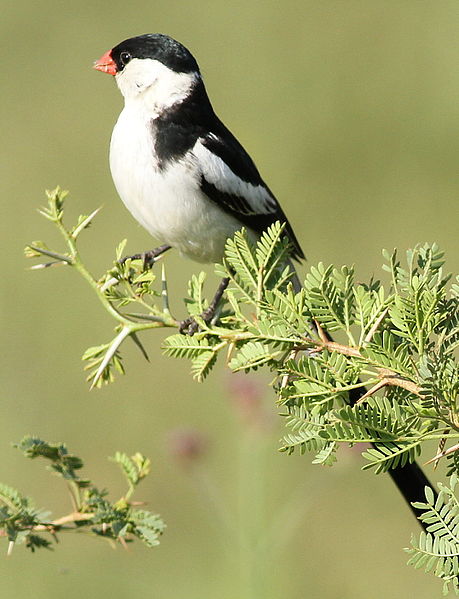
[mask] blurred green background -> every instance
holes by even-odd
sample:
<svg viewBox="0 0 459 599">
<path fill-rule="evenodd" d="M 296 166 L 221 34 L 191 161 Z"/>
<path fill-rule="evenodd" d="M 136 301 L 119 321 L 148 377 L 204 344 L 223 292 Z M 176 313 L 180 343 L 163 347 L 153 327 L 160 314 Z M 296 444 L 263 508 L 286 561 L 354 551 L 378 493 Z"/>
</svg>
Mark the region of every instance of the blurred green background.
<svg viewBox="0 0 459 599">
<path fill-rule="evenodd" d="M 360 472 L 357 452 L 342 452 L 338 465 L 331 470 L 310 466 L 308 456 L 287 456 L 276 453 L 282 427 L 269 390 L 260 406 L 257 395 L 269 379 L 266 375 L 237 381 L 221 366 L 203 386 L 190 380 L 187 363 L 164 358 L 159 348 L 165 333 L 158 331 L 143 338 L 152 362 L 146 363 L 133 346 L 124 348 L 127 376 L 101 391 L 88 392 L 79 359 L 85 347 L 109 340 L 112 324 L 82 280 L 65 268 L 30 273 L 22 256 L 22 246 L 35 239 L 58 240 L 50 226 L 36 214 L 45 190 L 58 184 L 71 190 L 70 218 L 104 205 L 92 229 L 82 239 L 85 258 L 96 274 L 109 267 L 117 241 L 127 236 L 129 252 L 147 249 L 153 242 L 124 209 L 113 188 L 107 162 L 109 135 L 123 103 L 112 79 L 91 69 L 92 62 L 122 39 L 146 32 L 163 32 L 177 38 L 191 49 L 201 66 L 216 111 L 251 153 L 268 183 L 283 204 L 310 262 L 357 263 L 360 276 L 380 275 L 381 247 L 406 249 L 417 242 L 436 241 L 447 251 L 449 268 L 458 271 L 457 219 L 459 136 L 459 5 L 457 0 L 222 1 L 177 2 L 170 0 L 92 2 L 2 1 L 1 131 L 2 269 L 1 299 L 3 343 L 0 416 L 1 448 L 0 480 L 31 494 L 39 505 L 53 508 L 56 517 L 70 509 L 64 488 L 36 463 L 26 461 L 9 444 L 30 432 L 51 441 L 63 441 L 86 460 L 88 477 L 120 494 L 124 491 L 116 467 L 105 459 L 117 450 L 140 451 L 153 459 L 153 473 L 140 489 L 139 497 L 148 499 L 150 509 L 160 512 L 169 525 L 160 547 L 151 551 L 136 543 L 129 551 L 112 551 L 103 541 L 64 534 L 58 550 L 31 555 L 19 546 L 10 559 L 0 559 L 3 593 L 11 599 L 98 596 L 170 599 L 288 597 L 331 598 L 439 597 L 440 584 L 406 567 L 402 550 L 418 527 L 388 478 Z M 166 259 L 174 311 L 180 315 L 187 279 L 200 267 L 170 254 Z M 187 467 L 171 454 L 173 443 L 185 428 L 206 439 L 206 454 Z"/>
</svg>

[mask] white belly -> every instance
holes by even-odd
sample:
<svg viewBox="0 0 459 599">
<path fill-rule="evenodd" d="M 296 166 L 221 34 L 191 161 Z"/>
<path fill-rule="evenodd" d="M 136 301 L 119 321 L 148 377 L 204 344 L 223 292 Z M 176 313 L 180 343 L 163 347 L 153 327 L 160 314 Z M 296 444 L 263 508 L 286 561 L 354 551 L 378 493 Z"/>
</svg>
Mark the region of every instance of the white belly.
<svg viewBox="0 0 459 599">
<path fill-rule="evenodd" d="M 198 159 L 190 152 L 179 162 L 160 170 L 154 148 L 153 134 L 149 120 L 137 111 L 126 108 L 121 113 L 113 132 L 110 148 L 110 167 L 115 186 L 124 204 L 140 224 L 162 243 L 166 243 L 176 248 L 183 254 L 199 262 L 216 262 L 221 260 L 226 239 L 242 226 L 238 221 L 221 210 L 202 193 L 199 186 L 200 174 Z"/>
</svg>

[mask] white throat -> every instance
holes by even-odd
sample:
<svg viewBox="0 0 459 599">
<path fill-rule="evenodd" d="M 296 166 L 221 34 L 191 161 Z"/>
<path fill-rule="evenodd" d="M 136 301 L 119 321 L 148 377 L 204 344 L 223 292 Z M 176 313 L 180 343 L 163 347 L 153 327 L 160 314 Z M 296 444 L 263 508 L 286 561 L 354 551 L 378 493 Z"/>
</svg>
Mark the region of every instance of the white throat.
<svg viewBox="0 0 459 599">
<path fill-rule="evenodd" d="M 116 75 L 116 82 L 125 100 L 126 105 L 132 103 L 141 104 L 144 110 L 154 117 L 160 114 L 165 109 L 185 99 L 189 94 L 196 81 L 200 76 L 198 72 L 186 73 L 178 73 L 170 69 L 160 62 L 152 59 L 139 59 L 135 58 L 129 62 L 121 72 Z"/>
</svg>

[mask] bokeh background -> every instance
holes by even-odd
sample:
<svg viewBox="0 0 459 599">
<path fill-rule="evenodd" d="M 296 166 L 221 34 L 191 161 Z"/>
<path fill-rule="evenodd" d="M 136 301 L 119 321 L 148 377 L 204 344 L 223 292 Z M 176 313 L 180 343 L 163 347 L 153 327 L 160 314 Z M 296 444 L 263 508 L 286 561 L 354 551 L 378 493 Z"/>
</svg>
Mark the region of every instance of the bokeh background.
<svg viewBox="0 0 459 599">
<path fill-rule="evenodd" d="M 166 599 L 289 597 L 329 598 L 432 597 L 440 594 L 439 583 L 406 567 L 402 550 L 418 527 L 388 478 L 360 472 L 359 454 L 344 450 L 333 470 L 310 466 L 308 456 L 286 456 L 276 452 L 282 429 L 265 375 L 236 379 L 220 366 L 204 385 L 191 381 L 187 363 L 162 357 L 160 346 L 165 333 L 158 331 L 142 338 L 152 359 L 147 364 L 133 346 L 124 348 L 127 375 L 108 388 L 89 393 L 79 358 L 85 348 L 110 339 L 112 324 L 82 280 L 65 268 L 32 273 L 22 256 L 22 246 L 35 239 L 57 242 L 57 235 L 35 210 L 44 202 L 43 190 L 59 184 L 70 190 L 69 219 L 104 205 L 91 231 L 82 238 L 83 254 L 96 274 L 110 266 L 115 245 L 126 236 L 132 253 L 152 246 L 152 241 L 123 208 L 112 186 L 107 160 L 110 132 L 123 103 L 112 79 L 91 69 L 92 62 L 122 39 L 146 32 L 166 32 L 186 44 L 199 60 L 216 111 L 246 146 L 292 221 L 310 262 L 356 263 L 361 278 L 380 273 L 382 247 L 406 249 L 416 243 L 436 240 L 447 252 L 449 268 L 458 272 L 459 122 L 459 6 L 456 0 L 359 0 L 209 1 L 141 0 L 101 2 L 21 1 L 2 0 L 0 30 L 2 42 L 0 163 L 2 266 L 1 302 L 2 338 L 0 409 L 0 480 L 31 494 L 39 506 L 52 507 L 56 517 L 71 509 L 63 485 L 44 471 L 42 464 L 25 461 L 10 444 L 29 432 L 67 445 L 86 460 L 88 477 L 120 494 L 124 489 L 115 466 L 105 458 L 117 450 L 140 451 L 152 458 L 154 471 L 138 492 L 169 524 L 160 546 L 151 551 L 136 543 L 128 552 L 82 536 L 64 534 L 56 551 L 30 555 L 19 546 L 10 559 L 0 559 L 2 591 L 9 599 L 100 596 Z M 171 254 L 166 259 L 174 311 L 180 315 L 188 277 L 200 268 Z M 176 453 L 189 432 L 202 441 L 202 454 L 189 461 Z"/>
</svg>

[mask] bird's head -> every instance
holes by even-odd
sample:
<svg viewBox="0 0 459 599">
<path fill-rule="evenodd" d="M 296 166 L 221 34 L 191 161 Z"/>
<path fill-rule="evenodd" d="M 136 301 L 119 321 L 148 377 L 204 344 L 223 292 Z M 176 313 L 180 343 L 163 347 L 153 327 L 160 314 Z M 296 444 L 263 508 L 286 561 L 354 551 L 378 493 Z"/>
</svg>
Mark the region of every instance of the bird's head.
<svg viewBox="0 0 459 599">
<path fill-rule="evenodd" d="M 181 101 L 188 96 L 190 92 L 200 78 L 200 74 L 198 64 L 190 52 L 181 44 L 175 40 L 163 34 L 146 34 L 125 40 L 107 52 L 93 64 L 95 69 L 115 76 L 117 84 L 126 102 L 140 99 L 148 104 L 151 110 L 159 111 Z"/>
</svg>

